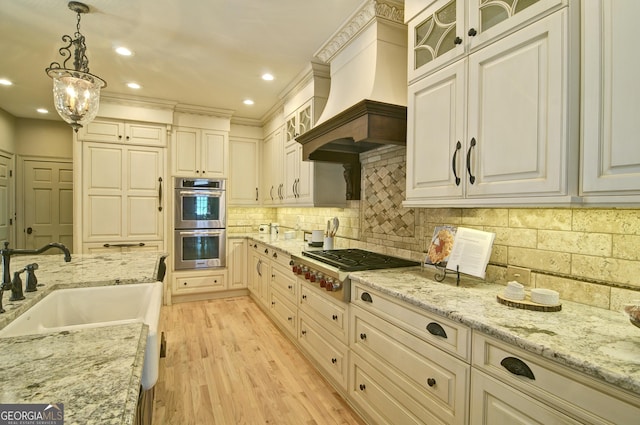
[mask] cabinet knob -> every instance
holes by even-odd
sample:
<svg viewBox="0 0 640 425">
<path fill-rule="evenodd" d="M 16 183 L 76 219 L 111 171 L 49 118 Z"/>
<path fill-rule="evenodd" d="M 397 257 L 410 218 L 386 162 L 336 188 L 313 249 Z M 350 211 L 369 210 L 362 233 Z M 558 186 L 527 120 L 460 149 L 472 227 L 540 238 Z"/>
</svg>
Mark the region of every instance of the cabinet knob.
<svg viewBox="0 0 640 425">
<path fill-rule="evenodd" d="M 288 321 L 292 321 L 294 319 L 292 317 L 288 317 L 287 319 Z"/>
<path fill-rule="evenodd" d="M 434 387 L 436 384 L 436 380 L 433 378 L 428 378 L 427 381 L 428 386 L 430 387 Z"/>
<path fill-rule="evenodd" d="M 275 251 L 272 255 L 273 258 L 277 258 L 278 256 L 276 252 Z"/>
<path fill-rule="evenodd" d="M 359 387 L 360 390 L 363 391 L 367 388 L 366 387 L 365 384 L 360 384 Z"/>
<path fill-rule="evenodd" d="M 271 305 L 275 305 L 276 303 L 277 302 L 273 301 L 272 300 Z"/>
<path fill-rule="evenodd" d="M 468 32 L 468 36 L 474 37 L 473 36 L 477 35 L 477 33 L 476 29 L 472 28 L 470 28 Z"/>
<path fill-rule="evenodd" d="M 264 254 L 268 254 L 268 249 L 265 248 L 264 252 L 266 253 Z"/>
<path fill-rule="evenodd" d="M 331 361 L 334 365 L 335 364 L 337 363 L 337 359 L 336 358 L 332 358 Z"/>
<path fill-rule="evenodd" d="M 293 287 L 292 285 L 288 285 L 287 287 L 290 291 Z"/>
<path fill-rule="evenodd" d="M 307 299 L 307 295 L 302 295 L 302 299 L 305 300 Z"/>
<path fill-rule="evenodd" d="M 302 330 L 301 333 L 303 336 L 306 335 L 307 331 L 306 333 L 306 330 Z"/>
<path fill-rule="evenodd" d="M 187 282 L 183 282 L 183 285 L 186 286 L 187 286 Z"/>
<path fill-rule="evenodd" d="M 360 335 L 360 339 L 362 340 L 366 340 L 367 336 L 366 337 L 366 333 L 361 333 Z"/>
<path fill-rule="evenodd" d="M 456 37 L 454 40 L 454 44 L 457 45 L 458 45 L 462 44 L 462 39 L 460 37 Z"/>
<path fill-rule="evenodd" d="M 334 314 L 333 316 L 332 314 L 332 320 L 336 321 L 338 318 L 338 316 Z"/>
</svg>

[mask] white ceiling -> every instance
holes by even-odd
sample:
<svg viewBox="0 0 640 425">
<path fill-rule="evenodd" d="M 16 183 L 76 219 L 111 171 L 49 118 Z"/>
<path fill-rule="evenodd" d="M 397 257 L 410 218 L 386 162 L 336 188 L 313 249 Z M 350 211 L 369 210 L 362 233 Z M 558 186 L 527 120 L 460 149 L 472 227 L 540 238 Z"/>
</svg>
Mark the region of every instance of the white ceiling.
<svg viewBox="0 0 640 425">
<path fill-rule="evenodd" d="M 174 101 L 183 104 L 236 111 L 233 117 L 262 119 L 277 102 L 289 83 L 310 63 L 314 54 L 362 4 L 361 0 L 86 0 L 91 11 L 81 18 L 81 32 L 86 38 L 90 72 L 106 80 L 108 85 L 103 92 L 112 96 L 122 95 Z M 0 3 L 0 77 L 13 81 L 13 86 L 0 86 L 0 108 L 17 117 L 61 120 L 53 108 L 51 80 L 44 71 L 53 61 L 62 62 L 58 50 L 63 45 L 62 34 L 74 35 L 77 15 L 67 8 L 67 0 L 5 0 Z M 123 44 L 135 52 L 133 57 L 118 56 L 112 49 Z M 130 80 L 142 84 L 142 89 L 134 91 L 125 86 Z M 259 77 L 267 71 L 275 76 L 275 81 L 265 82 Z M 51 111 L 45 117 L 34 110 L 40 106 Z M 245 98 L 252 98 L 256 104 L 247 107 L 242 103 Z"/>
</svg>

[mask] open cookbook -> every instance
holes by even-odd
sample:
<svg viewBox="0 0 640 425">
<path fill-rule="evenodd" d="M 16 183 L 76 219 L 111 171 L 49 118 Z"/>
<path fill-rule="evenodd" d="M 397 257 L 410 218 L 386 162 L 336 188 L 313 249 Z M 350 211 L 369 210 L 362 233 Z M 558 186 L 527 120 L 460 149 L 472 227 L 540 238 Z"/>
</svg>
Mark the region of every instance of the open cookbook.
<svg viewBox="0 0 640 425">
<path fill-rule="evenodd" d="M 468 228 L 452 226 L 436 226 L 434 233 L 426 255 L 425 264 L 434 265 L 473 276 L 484 278 L 491 253 L 493 242 L 496 234 Z"/>
</svg>

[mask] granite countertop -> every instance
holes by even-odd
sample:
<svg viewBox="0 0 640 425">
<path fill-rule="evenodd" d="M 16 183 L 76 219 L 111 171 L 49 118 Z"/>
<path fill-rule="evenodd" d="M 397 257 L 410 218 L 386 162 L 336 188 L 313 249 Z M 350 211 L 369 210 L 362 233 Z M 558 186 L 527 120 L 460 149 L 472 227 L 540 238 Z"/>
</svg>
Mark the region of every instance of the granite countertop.
<svg viewBox="0 0 640 425">
<path fill-rule="evenodd" d="M 0 380 L 2 384 L 0 403 L 64 403 L 65 424 L 119 424 L 128 425 L 134 423 L 147 339 L 148 326 L 142 323 L 125 324 L 0 339 Z M 53 290 L 66 288 L 155 282 L 160 257 L 166 254 L 155 252 L 137 252 L 139 253 L 73 254 L 71 262 L 65 263 L 62 255 L 16 256 L 11 258 L 11 270 L 15 271 L 33 262 L 40 264 L 36 274 L 39 284 L 37 292 L 25 293 L 26 300 L 9 302 L 9 293 L 4 294 L 3 304 L 6 312 L 0 315 L 0 329 Z"/>
<path fill-rule="evenodd" d="M 429 268 L 413 267 L 411 268 L 353 272 L 349 275 L 352 281 L 358 282 L 427 311 L 464 324 L 475 330 L 479 331 L 538 355 L 634 393 L 640 395 L 640 330 L 631 324 L 625 313 L 607 310 L 562 300 L 562 310 L 558 312 L 536 312 L 506 306 L 497 302 L 496 297 L 506 286 L 489 283 L 467 283 L 459 287 L 447 282 L 440 283 L 433 280 L 434 270 Z M 243 235 L 293 255 L 299 255 L 302 250 L 308 249 L 301 240 L 282 240 L 265 235 Z"/>
</svg>

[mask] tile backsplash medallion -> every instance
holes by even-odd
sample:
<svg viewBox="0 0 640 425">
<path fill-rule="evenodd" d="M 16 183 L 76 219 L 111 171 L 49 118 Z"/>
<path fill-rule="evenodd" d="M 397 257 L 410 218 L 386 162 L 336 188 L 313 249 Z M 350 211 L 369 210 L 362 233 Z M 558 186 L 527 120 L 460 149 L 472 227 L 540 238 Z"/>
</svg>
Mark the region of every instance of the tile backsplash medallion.
<svg viewBox="0 0 640 425">
<path fill-rule="evenodd" d="M 346 208 L 243 208 L 229 207 L 229 231 L 255 232 L 260 223 L 278 222 L 283 229 L 296 229 L 300 239 L 303 231 L 325 228 L 327 219 L 336 215 L 341 222 L 336 241 L 336 248 L 356 247 L 373 249 L 393 255 L 422 260 L 435 226 L 446 224 L 474 228 L 495 233 L 496 237 L 486 276 L 487 281 L 506 284 L 506 265 L 512 265 L 532 269 L 530 286 L 554 289 L 560 293 L 561 298 L 606 309 L 621 310 L 623 304 L 634 299 L 640 300 L 640 209 L 606 208 L 403 208 L 405 181 L 406 148 L 390 146 L 361 154 L 362 172 L 362 201 L 348 201 Z"/>
</svg>

